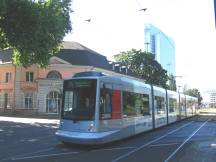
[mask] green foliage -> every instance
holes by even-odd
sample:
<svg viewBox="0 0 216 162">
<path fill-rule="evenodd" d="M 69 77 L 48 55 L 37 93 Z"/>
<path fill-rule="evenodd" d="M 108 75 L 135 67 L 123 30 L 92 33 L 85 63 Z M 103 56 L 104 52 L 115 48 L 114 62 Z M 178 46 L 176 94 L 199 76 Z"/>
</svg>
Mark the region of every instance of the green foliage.
<svg viewBox="0 0 216 162">
<path fill-rule="evenodd" d="M 152 54 L 147 52 L 142 52 L 141 50 L 137 50 L 133 49 L 131 51 L 121 52 L 121 53 L 114 56 L 114 59 L 117 61 L 121 62 L 127 66 L 136 76 L 145 80 L 146 80 L 147 83 L 154 84 L 165 88 L 169 87 L 167 85 L 168 78 L 167 71 L 163 69 L 161 65 L 153 58 L 156 57 Z"/>
<path fill-rule="evenodd" d="M 169 77 L 169 81 L 168 88 L 169 90 L 176 91 L 177 90 L 176 83 L 175 76 L 172 75 L 172 73 Z"/>
<path fill-rule="evenodd" d="M 0 0 L 0 49 L 10 48 L 14 48 L 13 63 L 22 65 L 26 68 L 32 64 L 38 64 L 44 67 L 48 65 L 49 58 L 58 52 L 60 48 L 60 45 L 66 33 L 70 32 L 72 30 L 71 25 L 69 13 L 70 13 L 70 0 Z"/>
<path fill-rule="evenodd" d="M 201 94 L 198 89 L 194 88 L 195 89 L 188 89 L 183 92 L 185 95 L 194 96 L 192 97 L 197 97 L 198 99 L 198 104 L 201 105 L 201 102 L 203 98 L 202 98 Z"/>
</svg>

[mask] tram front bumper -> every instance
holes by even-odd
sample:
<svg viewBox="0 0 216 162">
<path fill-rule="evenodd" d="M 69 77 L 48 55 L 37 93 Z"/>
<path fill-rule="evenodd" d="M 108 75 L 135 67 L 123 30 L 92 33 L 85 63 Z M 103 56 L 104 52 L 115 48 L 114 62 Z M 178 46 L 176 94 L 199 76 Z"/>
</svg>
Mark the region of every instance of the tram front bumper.
<svg viewBox="0 0 216 162">
<path fill-rule="evenodd" d="M 112 131 L 100 132 L 73 132 L 67 131 L 59 130 L 55 133 L 58 139 L 63 142 L 68 142 L 78 144 L 87 144 L 94 145 L 107 143 L 113 141 L 115 139 L 115 135 L 119 130 Z"/>
</svg>

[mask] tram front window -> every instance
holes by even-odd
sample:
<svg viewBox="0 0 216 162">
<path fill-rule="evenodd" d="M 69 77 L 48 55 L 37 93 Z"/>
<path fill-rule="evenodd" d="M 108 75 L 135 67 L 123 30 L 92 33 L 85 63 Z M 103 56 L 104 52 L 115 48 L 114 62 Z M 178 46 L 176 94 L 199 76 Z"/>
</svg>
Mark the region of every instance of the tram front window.
<svg viewBox="0 0 216 162">
<path fill-rule="evenodd" d="M 96 80 L 92 80 L 88 79 L 83 80 L 79 79 L 81 80 L 69 80 L 64 82 L 64 91 L 62 109 L 63 107 L 62 117 L 63 119 L 76 120 L 93 120 L 94 118 L 95 111 L 96 91 Z"/>
</svg>

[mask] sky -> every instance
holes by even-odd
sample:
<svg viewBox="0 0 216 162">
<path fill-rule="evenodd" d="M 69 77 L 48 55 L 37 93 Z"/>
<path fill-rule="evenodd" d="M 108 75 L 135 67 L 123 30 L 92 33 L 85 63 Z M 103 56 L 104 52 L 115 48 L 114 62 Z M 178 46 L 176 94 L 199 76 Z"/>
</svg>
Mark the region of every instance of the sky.
<svg viewBox="0 0 216 162">
<path fill-rule="evenodd" d="M 186 84 L 188 88 L 197 88 L 202 92 L 212 89 L 216 89 L 216 32 L 214 18 L 214 0 L 73 0 L 72 7 L 73 13 L 71 13 L 72 28 L 73 28 L 72 32 L 63 39 L 66 41 L 76 41 L 101 54 L 106 56 L 109 60 L 113 60 L 112 56 L 122 51 L 126 51 L 132 49 L 132 48 L 144 50 L 144 23 L 150 23 L 156 26 L 175 41 L 176 51 L 176 75 L 183 77 L 177 78 L 177 84 L 182 87 Z M 138 11 L 143 8 L 147 8 L 146 12 Z M 89 22 L 85 20 L 90 19 L 92 20 Z"/>
</svg>

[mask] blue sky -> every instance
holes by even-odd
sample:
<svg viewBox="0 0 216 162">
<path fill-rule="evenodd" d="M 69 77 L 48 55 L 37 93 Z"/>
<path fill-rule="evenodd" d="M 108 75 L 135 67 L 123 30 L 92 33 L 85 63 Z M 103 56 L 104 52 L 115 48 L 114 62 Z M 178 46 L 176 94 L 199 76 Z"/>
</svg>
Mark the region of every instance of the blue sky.
<svg viewBox="0 0 216 162">
<path fill-rule="evenodd" d="M 140 49 L 144 49 L 144 23 L 151 23 L 160 28 L 165 33 L 174 39 L 176 47 L 176 67 L 177 75 L 184 76 L 177 81 L 182 87 L 185 83 L 190 88 L 197 88 L 203 91 L 210 89 L 216 89 L 216 71 L 214 65 L 216 65 L 216 34 L 214 18 L 214 11 L 213 0 L 73 0 L 72 7 L 74 11 L 71 16 L 73 31 L 65 37 L 65 40 L 70 41 L 76 41 L 104 55 L 109 59 L 112 59 L 112 56 L 122 51 L 130 50 L 131 48 Z M 148 8 L 145 13 L 138 10 L 142 8 Z M 84 21 L 84 20 L 92 18 L 90 22 Z"/>
</svg>

